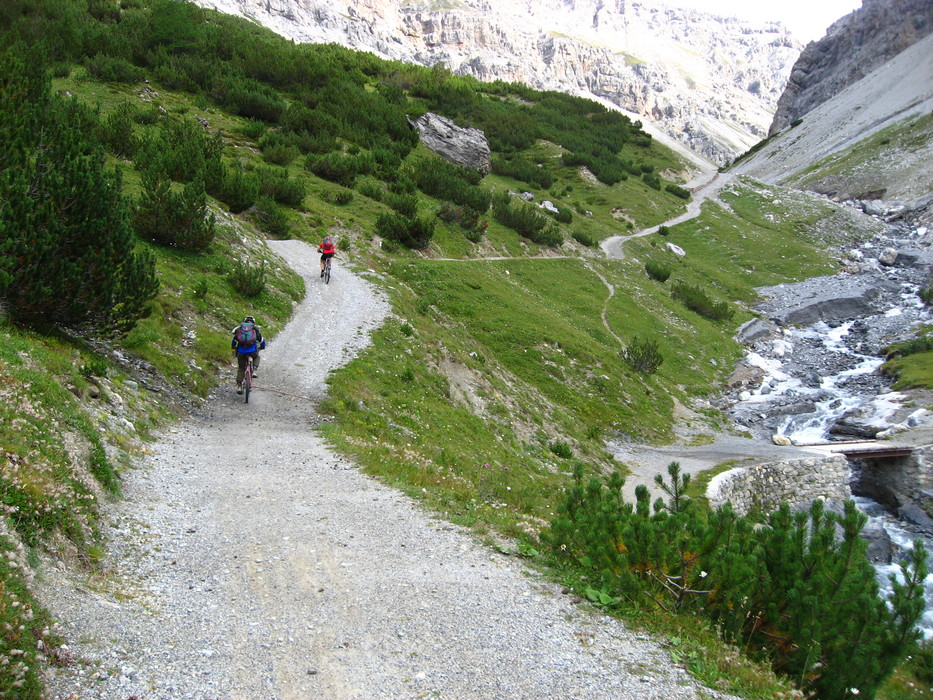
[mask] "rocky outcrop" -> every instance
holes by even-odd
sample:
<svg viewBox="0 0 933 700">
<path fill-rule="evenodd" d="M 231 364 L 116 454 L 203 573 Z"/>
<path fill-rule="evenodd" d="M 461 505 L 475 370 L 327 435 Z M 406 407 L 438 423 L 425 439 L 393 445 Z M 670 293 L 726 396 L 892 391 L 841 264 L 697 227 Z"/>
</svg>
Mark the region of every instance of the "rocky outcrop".
<svg viewBox="0 0 933 700">
<path fill-rule="evenodd" d="M 826 278 L 817 278 L 793 285 L 763 288 L 758 291 L 774 296 L 759 305 L 759 310 L 779 326 L 808 326 L 821 320 L 831 323 L 836 323 L 878 313 L 880 310 L 877 303 L 883 292 L 896 293 L 897 285 L 875 277 L 853 276 L 833 286 L 819 284 Z M 788 288 L 793 289 L 793 294 L 782 293 Z"/>
<path fill-rule="evenodd" d="M 789 127 L 792 123 L 922 39 L 933 31 L 933 3 L 928 0 L 863 0 L 862 7 L 833 24 L 821 40 L 808 44 L 795 63 L 786 88 L 780 99 L 768 135 L 777 133 Z"/>
<path fill-rule="evenodd" d="M 447 118 L 432 113 L 428 113 L 409 123 L 419 132 L 420 140 L 429 148 L 451 162 L 481 172 L 484 176 L 491 171 L 491 151 L 487 140 L 481 130 L 469 127 L 460 127 Z"/>
<path fill-rule="evenodd" d="M 745 150 L 763 137 L 800 46 L 780 23 L 757 25 L 689 10 L 667 8 L 655 2 L 587 0 L 463 0 L 457 3 L 393 2 L 386 0 L 196 0 L 200 5 L 251 18 L 285 36 L 300 42 L 334 42 L 392 59 L 445 68 L 486 81 L 499 79 L 527 84 L 535 88 L 590 96 L 647 119 L 685 146 L 720 163 Z"/>
</svg>

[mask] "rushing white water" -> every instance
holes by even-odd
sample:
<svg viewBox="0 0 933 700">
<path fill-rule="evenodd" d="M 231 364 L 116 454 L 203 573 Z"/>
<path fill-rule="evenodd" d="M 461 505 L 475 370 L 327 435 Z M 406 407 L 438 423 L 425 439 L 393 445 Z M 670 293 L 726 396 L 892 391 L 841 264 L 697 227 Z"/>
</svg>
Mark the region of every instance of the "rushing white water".
<svg viewBox="0 0 933 700">
<path fill-rule="evenodd" d="M 805 329 L 789 331 L 792 338 L 795 334 L 800 338 L 820 338 L 826 352 L 847 356 L 845 362 L 849 368 L 836 374 L 823 377 L 817 390 L 799 386 L 797 391 L 814 396 L 827 396 L 815 402 L 815 411 L 811 413 L 789 416 L 777 432 L 788 437 L 797 444 L 815 443 L 825 440 L 830 427 L 842 416 L 865 403 L 865 397 L 844 388 L 847 381 L 853 377 L 874 373 L 883 363 L 883 358 L 856 353 L 845 345 L 844 340 L 853 325 L 851 321 L 832 329 L 821 321 Z M 883 407 L 874 407 L 875 414 L 868 423 L 883 426 L 885 420 L 893 413 L 891 401 L 887 401 Z"/>
<path fill-rule="evenodd" d="M 904 530 L 897 518 L 888 513 L 884 507 L 872 500 L 864 497 L 855 497 L 854 499 L 859 509 L 868 515 L 870 520 L 881 524 L 890 537 L 896 552 L 901 553 L 909 551 L 913 546 L 913 541 L 921 540 L 930 553 L 931 541 Z M 933 569 L 924 581 L 926 609 L 919 623 L 925 639 L 933 639 Z M 890 576 L 894 575 L 899 582 L 903 582 L 900 566 L 898 563 L 876 565 L 877 579 L 883 595 L 886 599 L 892 592 Z M 931 562 L 928 555 L 928 567 Z"/>
</svg>

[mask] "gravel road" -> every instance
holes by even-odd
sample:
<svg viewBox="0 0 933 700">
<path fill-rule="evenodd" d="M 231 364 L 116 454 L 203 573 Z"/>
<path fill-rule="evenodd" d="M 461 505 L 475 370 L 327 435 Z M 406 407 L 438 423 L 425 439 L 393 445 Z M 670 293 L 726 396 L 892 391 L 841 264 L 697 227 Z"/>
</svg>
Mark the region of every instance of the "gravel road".
<svg viewBox="0 0 933 700">
<path fill-rule="evenodd" d="M 435 519 L 401 494 L 360 473 L 352 463 L 329 450 L 314 429 L 315 401 L 325 394 L 324 374 L 358 352 L 389 311 L 388 303 L 363 279 L 336 262 L 331 285 L 322 285 L 313 248 L 298 242 L 278 242 L 270 245 L 305 277 L 309 292 L 288 326 L 268 344 L 250 405 L 244 405 L 229 383 L 216 391 L 202 411 L 162 434 L 142 464 L 125 477 L 125 499 L 108 507 L 108 553 L 102 575 L 88 576 L 45 561 L 40 570 L 41 599 L 60 620 L 76 662 L 47 672 L 48 698 L 243 698 L 539 698 L 622 699 L 723 697 L 696 684 L 656 642 L 578 604 L 514 560 L 483 547 L 467 532 Z"/>
</svg>

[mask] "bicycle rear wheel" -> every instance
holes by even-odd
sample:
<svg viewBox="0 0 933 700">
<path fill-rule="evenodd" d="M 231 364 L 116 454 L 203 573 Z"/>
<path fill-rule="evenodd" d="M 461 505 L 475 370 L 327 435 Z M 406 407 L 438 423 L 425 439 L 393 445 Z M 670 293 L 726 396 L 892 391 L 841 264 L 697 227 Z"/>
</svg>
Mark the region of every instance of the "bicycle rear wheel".
<svg viewBox="0 0 933 700">
<path fill-rule="evenodd" d="M 328 284 L 330 279 L 331 273 L 331 264 L 329 259 L 325 262 L 324 277 L 325 284 Z"/>
<path fill-rule="evenodd" d="M 252 379 L 252 363 L 248 362 L 244 377 L 243 383 L 244 389 L 244 402 L 248 404 L 251 389 Z"/>
</svg>

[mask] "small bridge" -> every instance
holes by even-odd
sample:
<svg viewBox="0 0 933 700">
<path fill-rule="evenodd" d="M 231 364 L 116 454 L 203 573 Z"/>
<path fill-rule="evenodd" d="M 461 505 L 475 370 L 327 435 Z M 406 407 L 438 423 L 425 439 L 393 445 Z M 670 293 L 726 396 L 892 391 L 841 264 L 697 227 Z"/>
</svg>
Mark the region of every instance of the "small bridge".
<svg viewBox="0 0 933 700">
<path fill-rule="evenodd" d="M 849 459 L 880 459 L 902 457 L 907 457 L 914 453 L 914 446 L 892 444 L 876 441 L 848 441 L 806 445 L 801 446 L 830 453 L 843 454 Z"/>
</svg>

